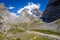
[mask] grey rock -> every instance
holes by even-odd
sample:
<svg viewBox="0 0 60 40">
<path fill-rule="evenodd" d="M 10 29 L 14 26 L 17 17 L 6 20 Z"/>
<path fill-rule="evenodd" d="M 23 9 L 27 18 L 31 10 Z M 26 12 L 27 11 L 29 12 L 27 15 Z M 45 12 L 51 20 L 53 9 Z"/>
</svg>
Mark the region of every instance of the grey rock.
<svg viewBox="0 0 60 40">
<path fill-rule="evenodd" d="M 52 0 L 54 1 L 50 0 L 46 8 L 46 9 L 42 15 L 42 20 L 47 23 L 53 22 L 54 21 L 58 19 L 60 19 L 60 0 Z"/>
</svg>

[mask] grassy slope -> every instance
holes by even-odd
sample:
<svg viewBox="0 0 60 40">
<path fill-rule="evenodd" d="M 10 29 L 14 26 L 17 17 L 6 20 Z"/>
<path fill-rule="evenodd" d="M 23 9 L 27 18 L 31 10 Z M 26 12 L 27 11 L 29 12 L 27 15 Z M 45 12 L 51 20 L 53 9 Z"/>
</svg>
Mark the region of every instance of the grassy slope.
<svg viewBox="0 0 60 40">
<path fill-rule="evenodd" d="M 48 34 L 51 34 L 60 36 L 60 33 L 55 32 L 50 30 L 34 30 L 32 31 L 40 32 Z"/>
</svg>

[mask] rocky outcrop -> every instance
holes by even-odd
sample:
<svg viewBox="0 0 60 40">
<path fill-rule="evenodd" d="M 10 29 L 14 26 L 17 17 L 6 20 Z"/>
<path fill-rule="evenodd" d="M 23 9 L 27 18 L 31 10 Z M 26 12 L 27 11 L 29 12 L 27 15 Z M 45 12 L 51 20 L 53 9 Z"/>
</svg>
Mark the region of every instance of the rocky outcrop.
<svg viewBox="0 0 60 40">
<path fill-rule="evenodd" d="M 31 18 L 31 16 L 26 10 L 25 8 L 23 11 L 22 9 L 22 13 L 21 11 L 20 17 L 19 17 L 21 22 L 29 22 Z"/>
<path fill-rule="evenodd" d="M 43 12 L 41 10 L 37 9 L 32 9 L 32 11 L 31 11 L 33 15 L 37 16 L 39 19 L 41 17 Z"/>
<path fill-rule="evenodd" d="M 6 9 L 3 3 L 1 3 L 0 6 L 0 15 L 4 16 L 8 16 L 9 12 L 7 9 L 7 7 Z"/>
<path fill-rule="evenodd" d="M 46 8 L 46 9 L 42 15 L 42 20 L 47 23 L 52 22 L 58 19 L 60 19 L 60 0 L 52 0 L 54 1 L 50 0 Z"/>
<path fill-rule="evenodd" d="M 0 30 L 5 31 L 7 30 L 8 24 L 7 26 L 8 22 L 7 24 L 9 16 L 10 15 L 8 10 L 7 9 L 2 2 L 0 5 Z M 11 19 L 10 18 L 10 20 L 11 20 Z"/>
</svg>

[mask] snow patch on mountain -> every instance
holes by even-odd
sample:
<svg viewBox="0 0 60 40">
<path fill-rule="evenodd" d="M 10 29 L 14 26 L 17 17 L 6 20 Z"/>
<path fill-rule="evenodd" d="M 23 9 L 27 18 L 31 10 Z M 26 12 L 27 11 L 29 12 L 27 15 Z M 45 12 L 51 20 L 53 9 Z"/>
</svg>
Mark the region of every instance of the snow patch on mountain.
<svg viewBox="0 0 60 40">
<path fill-rule="evenodd" d="M 29 3 L 28 4 L 28 5 L 23 8 L 20 9 L 16 12 L 19 14 L 23 11 L 21 10 L 27 9 L 28 13 L 31 15 L 32 15 L 32 11 L 31 13 L 32 9 L 39 9 L 40 8 L 40 4 L 35 4 L 31 2 Z"/>
</svg>

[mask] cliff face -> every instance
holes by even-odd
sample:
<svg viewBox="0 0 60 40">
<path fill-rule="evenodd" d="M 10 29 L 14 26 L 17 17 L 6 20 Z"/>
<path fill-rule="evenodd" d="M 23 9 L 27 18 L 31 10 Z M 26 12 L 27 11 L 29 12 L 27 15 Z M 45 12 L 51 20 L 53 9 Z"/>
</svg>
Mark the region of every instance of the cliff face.
<svg viewBox="0 0 60 40">
<path fill-rule="evenodd" d="M 5 7 L 3 3 L 1 3 L 0 6 L 0 15 L 4 16 L 8 16 L 9 12 Z"/>
<path fill-rule="evenodd" d="M 31 18 L 31 16 L 26 10 L 25 8 L 24 10 L 22 10 L 20 15 L 19 18 L 21 22 L 29 22 Z"/>
<path fill-rule="evenodd" d="M 8 15 L 8 10 L 5 8 L 3 3 L 1 3 L 0 6 L 0 30 L 3 26 L 4 28 L 4 23 L 5 17 L 9 16 Z"/>
<path fill-rule="evenodd" d="M 56 21 L 54 20 L 60 19 L 60 0 L 52 0 L 54 1 L 50 0 L 46 8 L 46 9 L 42 15 L 42 19 L 43 21 L 48 23 L 51 22 Z"/>
</svg>

